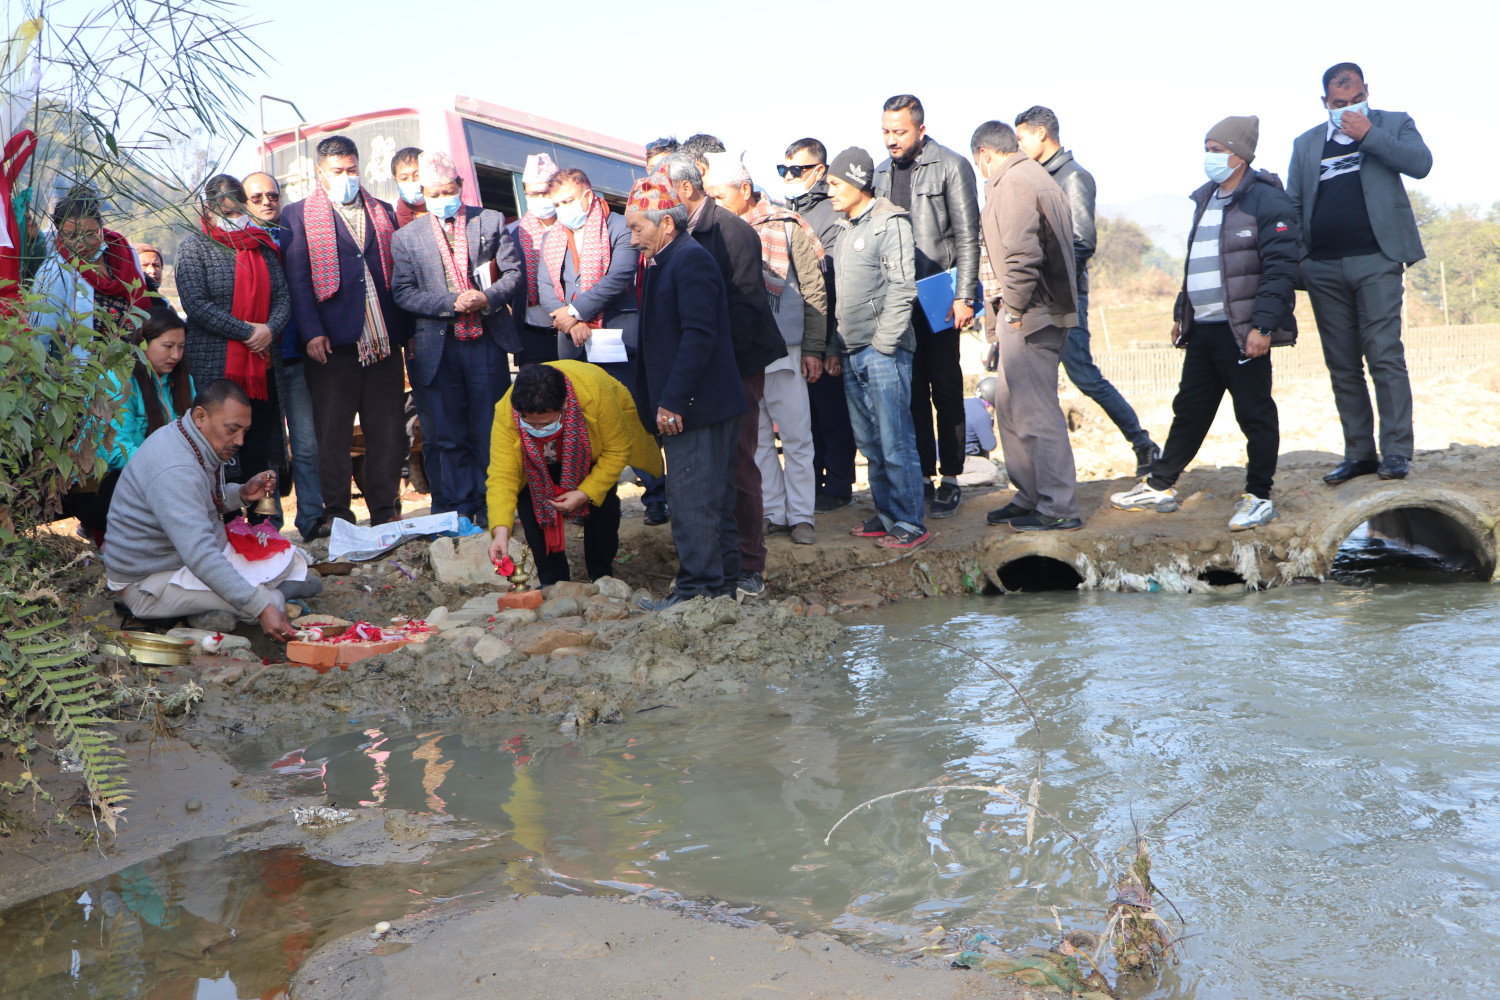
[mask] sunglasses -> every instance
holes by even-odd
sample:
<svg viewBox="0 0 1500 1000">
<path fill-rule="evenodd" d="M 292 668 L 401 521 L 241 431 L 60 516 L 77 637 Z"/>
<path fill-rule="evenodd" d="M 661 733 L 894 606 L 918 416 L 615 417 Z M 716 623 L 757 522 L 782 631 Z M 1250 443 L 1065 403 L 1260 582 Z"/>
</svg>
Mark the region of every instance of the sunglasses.
<svg viewBox="0 0 1500 1000">
<path fill-rule="evenodd" d="M 248 196 L 248 202 L 252 204 L 273 203 L 278 203 L 281 199 L 281 194 L 274 192 L 265 192 Z"/>
<path fill-rule="evenodd" d="M 783 165 L 776 166 L 777 173 L 783 179 L 790 177 L 799 179 L 805 172 L 809 172 L 824 164 L 800 165 Z"/>
</svg>

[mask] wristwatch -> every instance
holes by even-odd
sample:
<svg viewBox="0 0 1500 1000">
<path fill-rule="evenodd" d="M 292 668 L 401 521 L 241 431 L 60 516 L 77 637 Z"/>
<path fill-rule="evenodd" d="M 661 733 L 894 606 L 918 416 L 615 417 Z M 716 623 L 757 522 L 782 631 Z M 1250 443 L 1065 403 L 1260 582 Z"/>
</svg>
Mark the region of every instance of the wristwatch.
<svg viewBox="0 0 1500 1000">
<path fill-rule="evenodd" d="M 1014 324 L 1020 322 L 1020 317 L 1012 314 L 1008 311 L 1006 311 L 1003 317 L 1006 324 Z"/>
</svg>

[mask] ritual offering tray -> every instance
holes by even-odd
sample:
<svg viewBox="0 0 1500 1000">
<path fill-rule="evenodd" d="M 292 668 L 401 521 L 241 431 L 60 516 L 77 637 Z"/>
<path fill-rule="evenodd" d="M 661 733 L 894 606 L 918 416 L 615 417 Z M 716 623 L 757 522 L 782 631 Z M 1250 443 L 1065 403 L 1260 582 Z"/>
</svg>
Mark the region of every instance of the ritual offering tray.
<svg viewBox="0 0 1500 1000">
<path fill-rule="evenodd" d="M 397 618 L 385 627 L 360 621 L 351 625 L 324 626 L 311 625 L 299 630 L 296 637 L 286 645 L 289 662 L 309 667 L 323 674 L 334 668 L 345 669 L 350 664 L 371 656 L 388 653 L 414 642 L 425 642 L 434 632 L 421 620 Z"/>
<path fill-rule="evenodd" d="M 192 641 L 149 632 L 125 630 L 112 633 L 108 639 L 100 645 L 101 650 L 112 655 L 125 656 L 137 663 L 160 666 L 182 666 L 190 663 L 193 647 Z"/>
</svg>

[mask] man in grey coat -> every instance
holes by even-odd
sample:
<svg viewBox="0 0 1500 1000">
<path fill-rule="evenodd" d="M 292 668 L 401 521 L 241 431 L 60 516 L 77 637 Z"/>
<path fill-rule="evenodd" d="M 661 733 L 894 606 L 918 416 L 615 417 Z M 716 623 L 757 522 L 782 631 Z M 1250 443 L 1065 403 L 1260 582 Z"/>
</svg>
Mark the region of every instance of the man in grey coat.
<svg viewBox="0 0 1500 1000">
<path fill-rule="evenodd" d="M 1301 277 L 1311 301 L 1345 439 L 1344 460 L 1323 479 L 1331 486 L 1373 472 L 1383 479 L 1405 479 L 1413 452 L 1412 397 L 1401 338 L 1403 268 L 1424 258 L 1416 221 L 1400 175 L 1423 179 L 1432 167 L 1432 155 L 1408 114 L 1368 109 L 1368 91 L 1360 66 L 1342 62 L 1325 71 L 1323 101 L 1330 119 L 1296 138 L 1289 171 L 1288 193 L 1298 217 L 1302 241 Z M 1374 386 L 1380 426 L 1378 461 L 1374 421 L 1363 371 L 1367 365 Z"/>
<path fill-rule="evenodd" d="M 461 204 L 461 180 L 449 155 L 428 149 L 420 157 L 420 175 L 428 216 L 399 229 L 392 240 L 392 291 L 396 306 L 414 317 L 412 380 L 426 386 L 443 487 L 441 493 L 450 509 L 484 527 L 486 515 L 485 486 L 491 428 L 497 404 L 510 385 L 508 353 L 522 348 L 508 307 L 522 279 L 520 259 L 500 213 Z"/>
<path fill-rule="evenodd" d="M 240 620 L 258 620 L 267 636 L 285 643 L 295 632 L 285 614 L 287 596 L 311 596 L 322 588 L 316 579 L 296 552 L 282 572 L 262 585 L 252 584 L 224 555 L 228 541 L 222 514 L 263 498 L 274 485 L 274 472 L 262 472 L 243 484 L 226 484 L 223 467 L 238 453 L 251 422 L 249 399 L 239 386 L 225 378 L 206 382 L 189 413 L 152 433 L 125 466 L 111 502 L 104 556 L 107 585 L 137 617 L 155 619 L 187 617 L 193 626 L 228 631 Z M 303 578 L 301 583 L 288 583 L 294 575 Z"/>
<path fill-rule="evenodd" d="M 1012 127 L 992 120 L 977 127 L 971 142 L 972 155 L 986 181 L 981 227 L 989 259 L 993 262 L 1001 288 L 1000 300 L 987 304 L 998 311 L 999 376 L 996 387 L 995 412 L 1006 468 L 1016 492 L 1012 502 L 986 516 L 990 524 L 1007 524 L 1017 531 L 1076 530 L 1082 526 L 1076 495 L 1076 470 L 1066 422 L 1057 397 L 1057 370 L 1069 330 L 1077 325 L 1077 292 L 1071 211 L 1066 196 L 1043 167 L 1021 152 Z"/>
</svg>

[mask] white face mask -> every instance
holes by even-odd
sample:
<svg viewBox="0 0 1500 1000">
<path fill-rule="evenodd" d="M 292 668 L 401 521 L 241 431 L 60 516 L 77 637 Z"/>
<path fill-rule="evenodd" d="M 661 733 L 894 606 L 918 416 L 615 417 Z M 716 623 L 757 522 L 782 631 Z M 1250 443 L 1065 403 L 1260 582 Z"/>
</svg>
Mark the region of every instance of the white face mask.
<svg viewBox="0 0 1500 1000">
<path fill-rule="evenodd" d="M 222 216 L 216 216 L 214 220 L 215 225 L 226 231 L 240 231 L 246 229 L 252 222 L 251 218 L 247 215 L 241 215 L 234 218 L 226 218 Z"/>
<path fill-rule="evenodd" d="M 527 197 L 527 207 L 532 214 L 542 219 L 549 219 L 556 216 L 556 208 L 552 201 L 544 196 Z"/>
<path fill-rule="evenodd" d="M 534 426 L 524 420 L 521 421 L 522 426 L 529 435 L 536 438 L 546 438 L 558 433 L 562 427 L 562 418 L 560 414 L 557 419 L 546 425 L 541 427 Z"/>
</svg>

